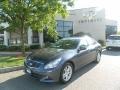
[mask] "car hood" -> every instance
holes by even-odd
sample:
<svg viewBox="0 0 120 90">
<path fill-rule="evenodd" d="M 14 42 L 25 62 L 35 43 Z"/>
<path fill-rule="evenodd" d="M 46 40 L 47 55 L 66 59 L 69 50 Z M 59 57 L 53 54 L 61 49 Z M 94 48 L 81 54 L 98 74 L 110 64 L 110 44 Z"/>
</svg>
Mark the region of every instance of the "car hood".
<svg viewBox="0 0 120 90">
<path fill-rule="evenodd" d="M 59 58 L 61 57 L 62 59 L 66 54 L 69 58 L 70 54 L 73 54 L 74 52 L 74 50 L 58 49 L 54 48 L 44 48 L 42 49 L 37 50 L 33 52 L 32 53 L 32 54 L 28 56 L 32 59 L 30 60 L 40 61 L 46 63 Z"/>
</svg>

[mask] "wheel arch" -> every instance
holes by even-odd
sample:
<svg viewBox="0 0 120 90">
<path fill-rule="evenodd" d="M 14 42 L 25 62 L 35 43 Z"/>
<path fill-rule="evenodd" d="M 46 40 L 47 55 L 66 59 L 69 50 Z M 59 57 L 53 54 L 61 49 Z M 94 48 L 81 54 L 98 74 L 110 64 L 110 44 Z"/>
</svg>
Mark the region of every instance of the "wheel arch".
<svg viewBox="0 0 120 90">
<path fill-rule="evenodd" d="M 68 63 L 72 64 L 73 68 L 73 71 L 75 71 L 75 65 L 73 61 L 68 61 L 64 63 Z"/>
</svg>

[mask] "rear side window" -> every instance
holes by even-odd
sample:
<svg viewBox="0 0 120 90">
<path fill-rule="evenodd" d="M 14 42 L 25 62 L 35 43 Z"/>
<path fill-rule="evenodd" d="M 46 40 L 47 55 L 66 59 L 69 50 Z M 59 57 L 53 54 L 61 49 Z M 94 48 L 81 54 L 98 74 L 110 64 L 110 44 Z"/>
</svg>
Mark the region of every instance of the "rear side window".
<svg viewBox="0 0 120 90">
<path fill-rule="evenodd" d="M 86 37 L 86 39 L 89 45 L 93 45 L 97 43 L 95 40 L 89 37 Z"/>
<path fill-rule="evenodd" d="M 88 45 L 88 44 L 86 40 L 85 39 L 81 39 L 80 44 L 81 45 L 89 46 Z"/>
<path fill-rule="evenodd" d="M 109 36 L 108 39 L 115 40 L 120 40 L 120 36 Z"/>
</svg>

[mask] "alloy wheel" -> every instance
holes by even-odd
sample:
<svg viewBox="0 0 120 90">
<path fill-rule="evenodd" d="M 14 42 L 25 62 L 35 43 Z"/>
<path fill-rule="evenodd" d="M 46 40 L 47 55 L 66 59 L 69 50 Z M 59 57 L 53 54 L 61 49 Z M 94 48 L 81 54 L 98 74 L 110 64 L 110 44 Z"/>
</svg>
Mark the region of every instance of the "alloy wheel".
<svg viewBox="0 0 120 90">
<path fill-rule="evenodd" d="M 68 82 L 71 78 L 73 73 L 73 69 L 72 64 L 68 63 L 66 64 L 65 65 L 63 69 L 62 68 L 61 79 L 63 83 L 64 83 Z"/>
<path fill-rule="evenodd" d="M 100 62 L 101 56 L 100 52 L 99 54 L 98 52 L 96 61 L 99 62 Z"/>
</svg>

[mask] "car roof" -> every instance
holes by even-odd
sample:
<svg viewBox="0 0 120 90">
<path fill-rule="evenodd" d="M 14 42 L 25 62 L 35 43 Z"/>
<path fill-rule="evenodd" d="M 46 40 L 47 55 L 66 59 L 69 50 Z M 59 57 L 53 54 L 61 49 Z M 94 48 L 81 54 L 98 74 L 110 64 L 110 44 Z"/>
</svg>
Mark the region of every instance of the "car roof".
<svg viewBox="0 0 120 90">
<path fill-rule="evenodd" d="M 88 35 L 85 35 L 81 36 L 76 36 L 64 38 L 63 37 L 64 41 L 66 39 L 79 39 L 79 40 L 83 38 L 84 37 L 90 37 Z"/>
</svg>

